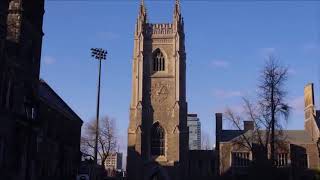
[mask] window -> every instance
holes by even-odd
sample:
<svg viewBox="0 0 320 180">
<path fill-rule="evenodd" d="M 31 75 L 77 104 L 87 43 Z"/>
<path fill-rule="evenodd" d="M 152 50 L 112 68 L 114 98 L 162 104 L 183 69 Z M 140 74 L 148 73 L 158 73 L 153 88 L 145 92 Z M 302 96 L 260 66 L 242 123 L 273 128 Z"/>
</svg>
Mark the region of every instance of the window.
<svg viewBox="0 0 320 180">
<path fill-rule="evenodd" d="M 151 155 L 155 156 L 164 155 L 165 136 L 164 129 L 158 124 L 160 123 L 155 123 L 152 128 L 151 131 Z"/>
<path fill-rule="evenodd" d="M 286 153 L 280 153 L 276 155 L 276 166 L 281 167 L 287 166 L 288 164 L 288 154 Z"/>
<path fill-rule="evenodd" d="M 308 155 L 306 154 L 299 154 L 299 156 L 295 158 L 293 162 L 295 167 L 304 169 L 307 168 L 308 168 Z"/>
<path fill-rule="evenodd" d="M 248 167 L 250 162 L 250 153 L 248 152 L 232 152 L 232 161 L 231 163 L 232 167 Z"/>
<path fill-rule="evenodd" d="M 157 172 L 156 174 L 154 174 L 151 178 L 151 180 L 159 180 L 160 178 Z"/>
<path fill-rule="evenodd" d="M 0 136 L 0 166 L 1 168 L 4 164 L 4 152 L 5 154 L 4 150 L 5 150 L 4 138 L 1 138 Z"/>
<path fill-rule="evenodd" d="M 203 164 L 202 160 L 199 160 L 198 162 L 198 166 L 201 171 Z"/>
<path fill-rule="evenodd" d="M 158 49 L 154 52 L 153 59 L 153 71 L 164 71 L 165 69 L 165 59 L 163 53 Z"/>
<path fill-rule="evenodd" d="M 302 154 L 304 155 L 300 155 L 302 156 L 298 159 L 300 160 L 298 164 L 299 167 L 302 168 L 308 168 L 308 155 L 306 154 Z"/>
<path fill-rule="evenodd" d="M 4 88 L 2 89 L 2 93 L 1 98 L 2 98 L 1 102 L 2 106 L 8 109 L 11 108 L 13 99 L 13 92 L 12 81 L 10 78 L 9 81 L 5 82 Z"/>
<path fill-rule="evenodd" d="M 215 169 L 216 171 L 215 166 L 216 168 L 215 164 L 216 166 L 215 161 L 216 160 L 211 160 L 210 163 L 211 167 L 210 165 L 211 169 L 211 173 L 212 171 L 214 175 L 215 173 Z"/>
</svg>

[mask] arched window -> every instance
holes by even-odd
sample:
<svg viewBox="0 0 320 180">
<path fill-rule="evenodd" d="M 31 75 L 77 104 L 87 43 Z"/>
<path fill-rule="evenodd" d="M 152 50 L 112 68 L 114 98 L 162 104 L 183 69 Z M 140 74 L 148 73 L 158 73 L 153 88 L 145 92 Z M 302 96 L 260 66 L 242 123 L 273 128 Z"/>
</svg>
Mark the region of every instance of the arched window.
<svg viewBox="0 0 320 180">
<path fill-rule="evenodd" d="M 154 52 L 153 57 L 153 71 L 165 71 L 165 59 L 163 53 L 158 49 Z"/>
<path fill-rule="evenodd" d="M 165 151 L 165 134 L 164 129 L 158 124 L 160 123 L 155 123 L 152 128 L 151 131 L 151 155 L 155 156 L 164 155 Z"/>
</svg>

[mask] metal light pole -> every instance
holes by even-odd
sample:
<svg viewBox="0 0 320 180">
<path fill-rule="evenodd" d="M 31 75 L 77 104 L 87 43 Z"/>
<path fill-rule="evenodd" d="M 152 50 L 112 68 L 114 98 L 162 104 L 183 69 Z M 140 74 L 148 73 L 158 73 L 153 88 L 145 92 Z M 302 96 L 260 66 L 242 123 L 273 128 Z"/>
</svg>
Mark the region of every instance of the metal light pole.
<svg viewBox="0 0 320 180">
<path fill-rule="evenodd" d="M 96 127 L 95 142 L 94 157 L 94 161 L 97 165 L 97 158 L 98 146 L 99 128 L 99 115 L 100 97 L 100 93 L 101 69 L 101 61 L 106 59 L 106 57 L 107 51 L 102 49 L 103 48 L 91 48 L 91 54 L 95 59 L 99 60 L 99 68 L 98 83 L 98 87 L 97 102 L 96 119 Z"/>
</svg>

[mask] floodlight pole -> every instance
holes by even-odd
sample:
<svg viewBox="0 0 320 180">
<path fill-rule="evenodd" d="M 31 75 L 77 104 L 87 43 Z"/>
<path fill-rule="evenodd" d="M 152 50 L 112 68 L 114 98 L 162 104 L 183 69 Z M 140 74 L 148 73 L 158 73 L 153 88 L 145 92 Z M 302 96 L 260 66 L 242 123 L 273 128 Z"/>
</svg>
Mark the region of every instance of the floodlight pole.
<svg viewBox="0 0 320 180">
<path fill-rule="evenodd" d="M 107 51 L 100 48 L 93 48 L 91 49 L 92 57 L 93 57 L 98 60 L 99 60 L 99 66 L 98 83 L 97 103 L 96 116 L 96 126 L 95 139 L 94 156 L 94 161 L 96 165 L 97 163 L 98 145 L 99 129 L 99 117 L 100 99 L 100 94 L 101 76 L 101 61 L 106 59 L 106 57 Z"/>
</svg>

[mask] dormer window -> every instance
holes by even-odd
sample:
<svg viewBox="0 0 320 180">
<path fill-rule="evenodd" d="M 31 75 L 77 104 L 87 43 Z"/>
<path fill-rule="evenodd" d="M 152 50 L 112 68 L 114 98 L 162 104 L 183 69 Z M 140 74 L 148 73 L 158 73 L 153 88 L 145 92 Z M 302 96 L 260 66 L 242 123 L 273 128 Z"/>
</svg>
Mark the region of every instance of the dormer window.
<svg viewBox="0 0 320 180">
<path fill-rule="evenodd" d="M 158 49 L 154 52 L 153 57 L 153 71 L 165 71 L 165 59 L 163 53 Z"/>
</svg>

